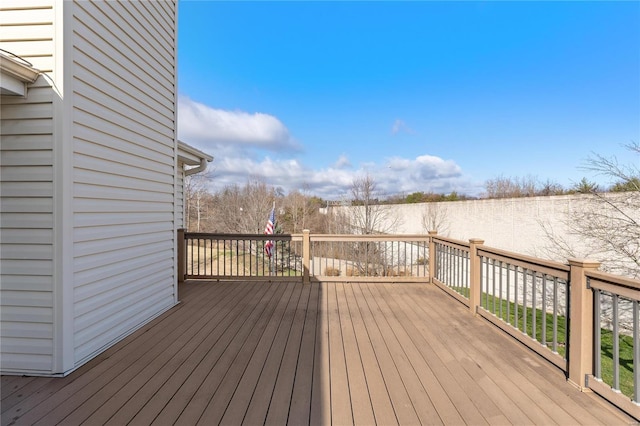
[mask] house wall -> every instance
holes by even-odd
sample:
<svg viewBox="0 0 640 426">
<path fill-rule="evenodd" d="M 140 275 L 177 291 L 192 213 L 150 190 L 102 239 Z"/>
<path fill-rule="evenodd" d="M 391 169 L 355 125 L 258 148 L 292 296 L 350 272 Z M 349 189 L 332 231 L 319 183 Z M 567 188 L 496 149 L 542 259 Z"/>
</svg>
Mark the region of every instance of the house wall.
<svg viewBox="0 0 640 426">
<path fill-rule="evenodd" d="M 0 262 L 1 368 L 3 373 L 66 374 L 177 303 L 176 228 L 182 211 L 176 211 L 177 171 L 176 108 L 176 1 L 136 2 L 100 2 L 49 0 L 1 0 L 0 11 L 1 48 L 22 56 L 47 75 L 29 87 L 27 98 L 1 97 L 0 185 Z"/>
<path fill-rule="evenodd" d="M 136 2 L 96 2 L 76 1 L 71 24 L 76 35 L 73 39 L 73 123 L 72 130 L 73 169 L 73 291 L 74 363 L 80 365 L 177 302 L 175 260 L 175 177 L 177 161 L 175 67 L 176 5 L 174 1 Z"/>
<path fill-rule="evenodd" d="M 53 115 L 55 95 L 50 83 L 54 68 L 53 47 L 55 14 L 53 0 L 3 0 L 0 4 L 0 48 L 21 56 L 46 74 L 29 86 L 27 98 L 4 96 L 0 99 L 0 316 L 1 321 L 0 340 L 0 369 L 4 372 L 17 371 L 49 374 L 53 368 L 54 346 L 54 204 L 53 178 L 54 174 L 54 124 Z"/>
<path fill-rule="evenodd" d="M 177 229 L 184 228 L 186 227 L 185 218 L 184 189 L 185 174 L 184 169 L 184 164 L 180 163 L 176 179 L 177 179 L 176 186 L 177 184 L 176 193 L 176 223 Z"/>
</svg>

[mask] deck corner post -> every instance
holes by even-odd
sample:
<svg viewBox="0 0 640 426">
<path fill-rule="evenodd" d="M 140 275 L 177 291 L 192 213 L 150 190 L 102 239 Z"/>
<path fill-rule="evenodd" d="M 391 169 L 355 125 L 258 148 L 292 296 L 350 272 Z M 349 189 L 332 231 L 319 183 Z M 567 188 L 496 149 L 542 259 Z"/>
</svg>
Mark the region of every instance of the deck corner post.
<svg viewBox="0 0 640 426">
<path fill-rule="evenodd" d="M 573 258 L 568 260 L 570 267 L 570 287 L 569 292 L 570 296 L 569 321 L 569 342 L 567 358 L 568 368 L 568 382 L 582 391 L 588 390 L 586 376 L 593 373 L 593 293 L 588 287 L 588 283 L 585 270 L 597 270 L 601 263 L 595 261 Z"/>
<path fill-rule="evenodd" d="M 473 315 L 477 315 L 477 308 L 480 304 L 481 296 L 481 283 L 482 285 L 481 276 L 482 273 L 481 268 L 481 259 L 477 252 L 478 246 L 484 244 L 484 240 L 476 238 L 469 239 L 470 248 L 469 246 L 470 264 L 470 278 L 469 282 L 470 286 L 469 297 L 469 308 Z"/>
<path fill-rule="evenodd" d="M 434 279 L 436 270 L 436 247 L 434 237 L 438 235 L 436 230 L 428 231 L 429 239 L 428 268 L 429 266 L 429 283 L 434 283 Z"/>
<path fill-rule="evenodd" d="M 310 231 L 306 228 L 303 232 L 303 245 L 302 249 L 303 257 L 303 284 L 310 284 Z"/>
<path fill-rule="evenodd" d="M 178 283 L 181 283 L 185 281 L 186 269 L 186 258 L 185 231 L 184 227 L 177 230 L 177 267 Z"/>
</svg>

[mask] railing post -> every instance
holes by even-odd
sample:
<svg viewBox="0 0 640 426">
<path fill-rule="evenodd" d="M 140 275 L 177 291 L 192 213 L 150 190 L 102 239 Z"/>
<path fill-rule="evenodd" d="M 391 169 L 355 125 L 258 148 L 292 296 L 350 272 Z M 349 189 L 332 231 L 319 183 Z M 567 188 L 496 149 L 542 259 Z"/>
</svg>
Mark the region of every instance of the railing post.
<svg viewBox="0 0 640 426">
<path fill-rule="evenodd" d="M 484 240 L 475 238 L 469 240 L 470 246 L 469 252 L 470 260 L 470 280 L 469 309 L 474 315 L 477 314 L 477 308 L 480 304 L 481 296 L 481 273 L 482 275 L 480 257 L 477 252 L 477 246 L 484 244 Z"/>
<path fill-rule="evenodd" d="M 180 283 L 184 282 L 186 273 L 186 258 L 185 231 L 184 227 L 177 230 L 177 266 L 178 282 Z"/>
<path fill-rule="evenodd" d="M 436 270 L 436 247 L 434 237 L 438 235 L 436 230 L 432 230 L 428 231 L 429 237 L 429 251 L 428 256 L 429 256 L 428 260 L 429 274 L 429 283 L 434 283 L 434 279 Z"/>
<path fill-rule="evenodd" d="M 587 279 L 584 271 L 588 269 L 594 270 L 600 266 L 600 262 L 580 259 L 569 259 L 570 271 L 570 287 L 569 291 L 570 297 L 569 328 L 569 343 L 567 360 L 568 364 L 568 381 L 582 391 L 587 390 L 586 381 L 586 376 L 593 373 L 593 292 L 587 286 Z"/>
<path fill-rule="evenodd" d="M 308 284 L 310 281 L 310 231 L 306 228 L 303 232 L 303 245 L 302 249 L 303 259 L 303 284 Z"/>
</svg>

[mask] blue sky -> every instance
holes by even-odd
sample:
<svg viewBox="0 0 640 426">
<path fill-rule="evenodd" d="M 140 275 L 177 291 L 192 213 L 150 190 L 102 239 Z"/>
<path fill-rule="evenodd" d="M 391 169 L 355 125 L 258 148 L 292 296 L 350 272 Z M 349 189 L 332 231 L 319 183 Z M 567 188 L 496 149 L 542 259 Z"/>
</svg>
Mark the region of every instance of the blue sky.
<svg viewBox="0 0 640 426">
<path fill-rule="evenodd" d="M 180 0 L 179 5 L 178 48 L 179 138 L 216 157 L 210 168 L 214 190 L 256 177 L 287 192 L 298 189 L 332 200 L 345 197 L 354 178 L 370 173 L 383 194 L 408 194 L 416 191 L 481 195 L 485 181 L 498 177 L 534 177 L 569 187 L 584 176 L 604 184 L 609 182 L 580 168 L 592 152 L 626 161 L 636 161 L 622 145 L 640 141 L 640 2 L 229 2 Z"/>
</svg>

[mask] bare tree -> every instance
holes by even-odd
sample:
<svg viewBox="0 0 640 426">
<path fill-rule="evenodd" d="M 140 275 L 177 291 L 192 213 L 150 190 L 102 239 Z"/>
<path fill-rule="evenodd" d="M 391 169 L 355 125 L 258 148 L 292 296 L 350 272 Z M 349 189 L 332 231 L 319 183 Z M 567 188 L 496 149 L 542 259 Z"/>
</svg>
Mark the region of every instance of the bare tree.
<svg viewBox="0 0 640 426">
<path fill-rule="evenodd" d="M 449 232 L 449 225 L 447 219 L 447 207 L 441 203 L 429 202 L 431 203 L 426 203 L 425 209 L 424 207 L 421 218 L 423 229 L 425 232 L 432 231 L 437 231 L 438 234 L 444 236 L 448 236 Z"/>
<path fill-rule="evenodd" d="M 283 204 L 285 208 L 285 216 L 283 219 L 283 224 L 289 233 L 300 233 L 304 229 L 309 229 L 313 216 L 318 214 L 319 207 L 312 197 L 308 196 L 308 186 L 304 185 L 302 191 L 298 190 L 291 191 L 283 200 Z"/>
<path fill-rule="evenodd" d="M 391 205 L 381 204 L 375 180 L 369 174 L 353 179 L 351 190 L 351 206 L 340 211 L 336 218 L 337 228 L 347 233 L 368 235 L 390 233 L 394 232 L 400 224 L 400 218 Z M 351 243 L 344 246 L 344 256 L 352 262 L 354 274 L 363 275 L 388 274 L 393 267 L 393 257 L 388 254 L 394 252 L 383 242 L 364 241 Z"/>
<path fill-rule="evenodd" d="M 611 178 L 618 186 L 627 189 L 619 192 L 603 193 L 592 191 L 583 195 L 578 208 L 570 208 L 561 222 L 566 228 L 569 236 L 580 241 L 580 247 L 566 239 L 561 239 L 548 223 L 541 223 L 548 240 L 546 249 L 548 253 L 557 257 L 591 257 L 601 262 L 603 270 L 636 278 L 640 277 L 640 188 L 636 182 L 640 182 L 640 170 L 636 163 L 629 165 L 620 164 L 615 157 L 610 158 L 595 154 L 586 161 L 585 169 Z M 632 153 L 640 157 L 640 144 L 634 143 L 626 146 Z"/>
<path fill-rule="evenodd" d="M 364 176 L 355 178 L 352 183 L 351 190 L 351 203 L 352 207 L 348 210 L 348 220 L 352 233 L 366 234 L 383 233 L 391 233 L 395 231 L 400 224 L 400 219 L 392 206 L 383 204 L 380 201 L 376 183 L 373 177 L 368 174 Z"/>
<path fill-rule="evenodd" d="M 206 204 L 205 199 L 210 195 L 208 191 L 209 178 L 209 174 L 192 174 L 184 177 L 184 199 L 185 227 L 189 230 L 199 232 L 202 230 L 202 226 L 203 216 L 206 216 L 205 209 Z"/>
<path fill-rule="evenodd" d="M 637 162 L 628 164 L 620 163 L 616 157 L 606 157 L 602 155 L 594 153 L 586 160 L 586 164 L 583 168 L 596 174 L 610 178 L 613 182 L 615 187 L 617 185 L 628 186 L 628 191 L 640 191 L 640 143 L 636 142 L 632 142 L 624 145 L 631 153 L 637 157 Z"/>
<path fill-rule="evenodd" d="M 259 179 L 251 178 L 242 188 L 237 185 L 227 186 L 216 195 L 215 212 L 218 224 L 217 230 L 222 232 L 241 233 L 247 233 L 254 234 L 263 232 L 269 213 L 276 198 L 275 190 Z"/>
<path fill-rule="evenodd" d="M 485 181 L 485 192 L 484 196 L 487 198 L 507 198 L 530 197 L 535 196 L 537 192 L 537 180 L 534 176 L 529 176 L 522 178 L 515 177 L 515 178 L 501 176 L 496 178 Z"/>
</svg>

